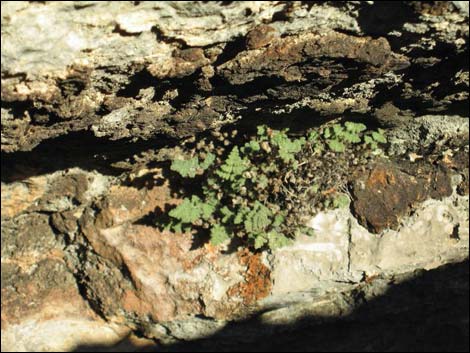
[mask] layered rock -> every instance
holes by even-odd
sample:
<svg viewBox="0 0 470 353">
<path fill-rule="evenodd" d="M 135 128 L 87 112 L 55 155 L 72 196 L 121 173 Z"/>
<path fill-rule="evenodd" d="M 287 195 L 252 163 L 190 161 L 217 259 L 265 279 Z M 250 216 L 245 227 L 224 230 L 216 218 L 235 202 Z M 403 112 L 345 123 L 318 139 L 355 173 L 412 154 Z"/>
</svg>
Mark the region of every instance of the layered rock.
<svg viewBox="0 0 470 353">
<path fill-rule="evenodd" d="M 410 346 L 409 340 L 389 343 L 412 325 L 400 324 L 397 330 L 387 323 L 428 313 L 431 321 L 423 323 L 425 337 L 432 336 L 432 324 L 441 321 L 454 332 L 458 350 L 468 344 L 468 279 L 468 150 L 468 6 L 463 2 L 323 2 L 79 2 L 2 2 L 2 350 L 8 351 L 180 349 L 179 342 L 210 337 L 214 350 L 285 347 L 345 350 L 393 347 L 400 349 L 429 347 L 425 344 Z M 202 136 L 206 131 L 222 127 L 248 130 L 261 122 L 299 132 L 339 117 L 356 119 L 386 129 L 389 142 L 382 156 L 349 170 L 350 208 L 313 213 L 309 223 L 316 235 L 299 237 L 291 246 L 272 251 L 255 252 L 248 249 L 210 246 L 191 234 L 175 234 L 156 228 L 156 221 L 179 201 L 165 163 L 177 153 L 182 138 Z M 367 317 L 377 324 L 370 331 L 377 335 L 392 331 L 382 343 L 368 336 L 370 345 L 358 339 L 354 325 L 367 331 Z M 313 327 L 331 340 L 318 337 L 311 343 L 305 333 Z M 337 338 L 337 328 L 343 327 L 350 344 Z M 420 293 L 422 287 L 424 304 L 412 299 Z M 208 350 L 206 340 L 192 348 Z M 287 331 L 294 338 L 282 341 Z"/>
</svg>

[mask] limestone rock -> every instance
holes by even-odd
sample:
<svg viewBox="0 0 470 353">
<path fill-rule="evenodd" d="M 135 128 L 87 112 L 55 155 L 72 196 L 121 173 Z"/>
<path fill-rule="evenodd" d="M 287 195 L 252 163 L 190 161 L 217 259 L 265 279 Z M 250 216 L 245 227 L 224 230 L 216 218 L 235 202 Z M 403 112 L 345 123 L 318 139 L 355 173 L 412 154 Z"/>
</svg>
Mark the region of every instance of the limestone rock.
<svg viewBox="0 0 470 353">
<path fill-rule="evenodd" d="M 174 350 L 208 351 L 261 350 L 378 351 L 468 350 L 469 157 L 468 90 L 468 4 L 461 2 L 284 2 L 270 1 L 248 2 L 111 2 L 83 1 L 27 2 L 2 2 L 1 98 L 2 210 L 2 351 L 109 351 Z M 195 144 L 212 130 L 251 132 L 259 123 L 290 130 L 295 135 L 333 120 L 359 121 L 374 129 L 382 127 L 389 141 L 359 162 L 356 156 L 345 156 L 348 181 L 340 191 L 352 197 L 349 208 L 322 211 L 308 216 L 314 237 L 300 236 L 289 246 L 272 251 L 252 251 L 234 244 L 215 247 L 194 233 L 170 233 L 157 225 L 178 202 L 181 184 L 169 167 L 169 161 L 183 152 L 182 143 Z M 330 165 L 343 162 L 332 152 Z"/>
</svg>

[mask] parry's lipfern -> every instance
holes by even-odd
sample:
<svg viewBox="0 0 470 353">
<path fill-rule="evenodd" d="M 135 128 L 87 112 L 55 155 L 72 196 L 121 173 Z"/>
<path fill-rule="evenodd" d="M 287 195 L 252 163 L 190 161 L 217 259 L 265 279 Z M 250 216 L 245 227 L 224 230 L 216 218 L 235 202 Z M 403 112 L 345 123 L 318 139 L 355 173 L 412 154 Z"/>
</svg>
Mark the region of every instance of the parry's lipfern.
<svg viewBox="0 0 470 353">
<path fill-rule="evenodd" d="M 304 226 L 292 206 L 292 195 L 287 196 L 290 177 L 302 166 L 306 168 L 305 162 L 300 164 L 298 160 L 300 153 L 308 154 L 310 158 L 317 158 L 323 155 L 325 150 L 341 153 L 361 144 L 374 150 L 387 141 L 383 130 L 367 131 L 366 126 L 360 123 L 347 122 L 343 124 L 334 124 L 312 130 L 305 137 L 295 138 L 288 137 L 288 130 L 274 130 L 264 126 L 258 126 L 256 135 L 243 145 L 230 148 L 225 147 L 213 154 L 209 146 L 195 156 L 181 160 L 174 160 L 171 165 L 171 169 L 183 177 L 195 179 L 192 185 L 193 194 L 169 212 L 170 219 L 166 226 L 174 231 L 183 232 L 196 229 L 207 233 L 213 245 L 218 245 L 237 237 L 255 249 L 284 247 L 298 234 L 312 234 L 312 229 Z M 347 195 L 335 192 L 324 204 L 337 208 L 346 207 L 350 204 Z M 312 194 L 322 194 L 317 184 L 313 183 L 305 188 L 304 192 Z"/>
<path fill-rule="evenodd" d="M 201 173 L 205 170 L 209 168 L 215 160 L 215 155 L 209 153 L 201 164 L 198 157 L 194 157 L 188 160 L 174 160 L 171 165 L 170 169 L 177 172 L 184 177 L 195 178 L 196 174 Z"/>
<path fill-rule="evenodd" d="M 366 131 L 367 127 L 361 123 L 356 123 L 348 121 L 343 124 L 345 125 L 335 124 L 330 127 L 326 127 L 323 131 L 323 137 L 327 145 L 331 151 L 340 153 L 346 151 L 348 145 L 364 143 L 369 146 L 374 150 L 378 149 L 380 143 L 386 143 L 387 140 L 384 134 L 384 130 L 380 129 L 376 131 Z M 313 138 L 317 138 L 316 134 Z"/>
<path fill-rule="evenodd" d="M 205 159 L 201 161 L 197 156 L 189 159 L 172 161 L 171 169 L 185 178 L 194 178 L 204 174 L 199 195 L 184 199 L 182 203 L 169 212 L 170 220 L 167 227 L 176 231 L 186 231 L 191 228 L 200 227 L 207 229 L 212 243 L 218 245 L 234 237 L 239 237 L 257 249 L 264 247 L 274 248 L 288 244 L 293 235 L 293 230 L 284 224 L 288 211 L 280 211 L 278 206 L 269 199 L 276 196 L 273 183 L 285 171 L 294 168 L 297 162 L 295 157 L 305 143 L 305 138 L 293 139 L 289 138 L 286 130 L 281 131 L 271 130 L 264 126 L 260 126 L 255 137 L 240 147 L 234 146 L 228 153 L 225 159 L 217 158 L 212 153 L 205 153 Z"/>
</svg>

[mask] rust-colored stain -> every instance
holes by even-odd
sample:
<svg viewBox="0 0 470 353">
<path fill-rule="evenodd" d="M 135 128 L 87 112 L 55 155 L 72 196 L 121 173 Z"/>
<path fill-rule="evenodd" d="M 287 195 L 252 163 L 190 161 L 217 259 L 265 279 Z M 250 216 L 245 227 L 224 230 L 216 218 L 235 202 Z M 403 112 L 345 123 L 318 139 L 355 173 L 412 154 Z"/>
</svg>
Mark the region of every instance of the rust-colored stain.
<svg viewBox="0 0 470 353">
<path fill-rule="evenodd" d="M 260 254 L 253 254 L 246 249 L 239 252 L 239 260 L 241 264 L 247 267 L 247 269 L 244 275 L 245 282 L 239 283 L 229 289 L 228 294 L 230 297 L 237 296 L 242 298 L 245 305 L 250 305 L 263 298 L 269 295 L 272 285 L 270 277 L 270 270 L 262 263 Z"/>
<path fill-rule="evenodd" d="M 337 191 L 336 187 L 331 187 L 333 188 L 330 188 L 326 190 L 321 192 L 324 195 L 328 195 L 336 193 Z"/>
<path fill-rule="evenodd" d="M 394 174 L 382 168 L 375 168 L 371 173 L 367 181 L 367 187 L 371 188 L 374 187 L 381 186 L 392 185 L 396 184 L 396 180 Z"/>
</svg>

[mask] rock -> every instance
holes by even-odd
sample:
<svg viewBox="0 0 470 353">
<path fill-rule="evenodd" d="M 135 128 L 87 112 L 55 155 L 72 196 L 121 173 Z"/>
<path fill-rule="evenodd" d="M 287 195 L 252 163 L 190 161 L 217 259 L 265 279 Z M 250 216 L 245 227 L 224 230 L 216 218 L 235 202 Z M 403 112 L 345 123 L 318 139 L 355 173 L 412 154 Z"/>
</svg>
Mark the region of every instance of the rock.
<svg viewBox="0 0 470 353">
<path fill-rule="evenodd" d="M 2 218 L 12 218 L 26 212 L 58 212 L 72 210 L 75 206 L 89 203 L 96 197 L 106 192 L 107 188 L 110 183 L 110 178 L 97 173 L 88 173 L 78 168 L 74 168 L 67 171 L 61 171 L 44 176 L 31 177 L 24 181 L 9 183 L 2 183 Z"/>
<path fill-rule="evenodd" d="M 108 346 L 110 351 L 123 351 L 148 349 L 156 346 L 153 341 L 140 338 L 130 333 L 129 329 L 123 326 L 109 324 L 100 319 L 91 319 L 76 312 L 74 318 L 68 311 L 62 316 L 26 320 L 19 325 L 11 325 L 2 332 L 2 348 L 6 351 L 39 351 L 43 352 L 52 351 L 73 351 L 77 349 L 81 350 L 85 347 L 104 346 Z M 55 304 L 63 306 L 60 302 Z"/>
<path fill-rule="evenodd" d="M 314 237 L 302 236 L 291 246 L 280 249 L 274 253 L 271 259 L 273 284 L 272 295 L 278 298 L 287 293 L 299 293 L 312 290 L 318 293 L 324 293 L 337 287 L 339 283 L 358 283 L 365 274 L 372 276 L 379 274 L 403 273 L 418 268 L 432 269 L 454 261 L 463 261 L 468 255 L 468 240 L 469 236 L 468 219 L 468 198 L 455 194 L 440 201 L 430 199 L 417 207 L 411 217 L 403 219 L 398 230 L 382 230 L 380 234 L 373 234 L 358 223 L 349 210 L 339 210 L 319 213 L 308 223 L 315 231 Z"/>
<path fill-rule="evenodd" d="M 247 35 L 246 40 L 246 44 L 248 49 L 258 49 L 265 46 L 269 45 L 275 39 L 279 36 L 275 28 L 267 25 L 260 25 L 249 31 Z"/>
<path fill-rule="evenodd" d="M 458 8 L 460 11 L 468 16 L 469 14 L 469 7 L 467 2 L 463 1 L 452 1 L 452 2 L 456 8 Z"/>
<path fill-rule="evenodd" d="M 468 350 L 468 183 L 469 179 L 468 148 L 468 6 L 461 2 L 163 2 L 2 2 L 1 126 L 2 176 L 2 351 L 211 351 L 259 350 L 382 351 Z M 349 179 L 349 186 L 334 188 L 351 196 L 350 209 L 326 210 L 306 216 L 315 236 L 299 236 L 292 245 L 272 251 L 250 251 L 235 243 L 215 248 L 195 233 L 175 234 L 158 228 L 170 208 L 179 203 L 182 183 L 169 168 L 172 159 L 212 130 L 231 137 L 230 130 L 240 131 L 236 140 L 262 123 L 300 135 L 308 129 L 339 120 L 362 122 L 370 129 L 383 128 L 388 141 L 377 151 L 358 144 L 353 156 L 324 153 Z M 192 179 L 188 186 L 198 186 L 200 179 Z"/>
<path fill-rule="evenodd" d="M 81 294 L 73 273 L 68 267 L 64 242 L 56 238 L 49 224 L 48 215 L 33 213 L 27 216 L 23 215 L 10 220 L 2 222 L 2 350 L 9 351 L 70 351 L 83 344 L 100 343 L 115 344 L 131 333 L 129 327 L 108 324 L 93 311 Z"/>
<path fill-rule="evenodd" d="M 408 169 L 400 170 L 391 164 L 387 163 L 375 165 L 365 174 L 355 176 L 352 188 L 353 202 L 353 210 L 360 223 L 378 233 L 387 228 L 393 228 L 397 226 L 402 218 L 410 213 L 414 204 L 421 202 L 430 197 L 438 199 L 451 195 L 452 189 L 450 177 L 445 170 L 434 169 L 429 165 L 421 163 L 408 165 Z"/>
<path fill-rule="evenodd" d="M 145 2 L 108 5 L 92 2 L 85 5 L 78 3 L 43 4 L 33 3 L 27 6 L 2 5 L 2 24 L 5 42 L 2 52 L 2 101 L 9 103 L 2 108 L 2 152 L 29 151 L 43 141 L 79 131 L 92 131 L 98 138 L 151 140 L 162 134 L 177 138 L 191 136 L 207 129 L 217 122 L 228 123 L 236 116 L 249 117 L 250 107 L 255 101 L 265 115 L 278 115 L 290 110 L 301 113 L 307 109 L 323 115 L 341 113 L 347 108 L 367 114 L 385 103 L 380 92 L 394 90 L 393 104 L 405 111 L 415 106 L 421 113 L 443 111 L 448 107 L 465 113 L 469 73 L 465 66 L 465 46 L 468 30 L 465 25 L 466 13 L 454 11 L 452 5 L 423 9 L 401 2 L 392 9 L 386 4 L 332 6 L 328 4 L 279 3 L 275 2 L 183 5 L 176 2 L 155 5 Z M 451 48 L 445 61 L 432 51 L 439 46 Z M 138 95 L 139 90 L 155 89 L 151 101 Z M 124 105 L 110 109 L 108 102 L 124 98 Z M 393 17 L 383 29 L 382 12 Z M 407 22 L 399 20 L 401 12 L 411 19 Z M 427 40 L 412 33 L 429 33 Z M 247 35 L 248 48 L 241 44 Z M 240 90 L 237 85 L 249 84 Z M 448 26 L 438 26 L 439 20 Z M 52 34 L 49 25 L 57 29 Z M 345 107 L 338 110 L 337 102 Z"/>
<path fill-rule="evenodd" d="M 319 295 L 310 291 L 291 295 L 284 295 L 280 298 L 277 307 L 267 302 L 264 312 L 248 321 L 235 323 L 222 329 L 210 337 L 168 346 L 167 351 L 181 351 L 190 350 L 199 352 L 231 350 L 282 351 L 304 351 L 308 350 L 331 351 L 345 351 L 350 348 L 356 351 L 381 351 L 390 348 L 397 351 L 418 350 L 424 347 L 429 350 L 465 350 L 468 342 L 468 332 L 466 324 L 468 301 L 468 261 L 442 267 L 436 270 L 406 273 L 392 277 L 382 277 L 370 278 L 349 290 L 345 290 Z M 389 320 L 395 316 L 399 316 L 397 320 Z"/>
</svg>

